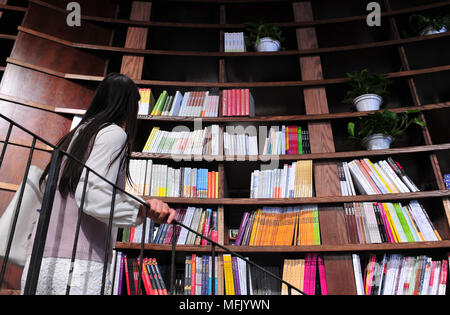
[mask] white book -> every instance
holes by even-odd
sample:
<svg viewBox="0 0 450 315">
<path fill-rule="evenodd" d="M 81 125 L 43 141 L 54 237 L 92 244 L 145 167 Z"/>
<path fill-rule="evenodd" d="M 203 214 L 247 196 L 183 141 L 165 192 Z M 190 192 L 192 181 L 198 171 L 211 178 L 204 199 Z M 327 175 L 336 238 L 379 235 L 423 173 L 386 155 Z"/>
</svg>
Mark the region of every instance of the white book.
<svg viewBox="0 0 450 315">
<path fill-rule="evenodd" d="M 147 160 L 146 175 L 145 186 L 144 195 L 148 196 L 150 195 L 151 187 L 151 182 L 152 174 L 153 164 L 152 160 Z"/>
<path fill-rule="evenodd" d="M 186 110 L 186 106 L 189 99 L 190 93 L 191 92 L 185 92 L 182 100 L 180 106 L 180 108 L 178 116 L 186 116 L 185 114 Z"/>
<path fill-rule="evenodd" d="M 396 193 L 400 192 L 400 191 L 390 177 L 390 176 L 387 175 L 383 167 L 381 167 L 379 163 L 374 163 L 373 165 L 385 182 L 392 193 Z"/>
<path fill-rule="evenodd" d="M 362 275 L 360 260 L 360 258 L 358 254 L 352 254 L 352 258 L 354 273 L 355 283 L 356 285 L 357 295 L 365 295 L 363 280 Z"/>
<path fill-rule="evenodd" d="M 375 194 L 375 192 L 366 179 L 359 168 L 355 161 L 352 161 L 348 163 L 348 165 L 350 172 L 353 177 L 353 181 L 361 194 L 366 194 L 370 195 L 371 194 Z"/>
<path fill-rule="evenodd" d="M 378 188 L 382 193 L 383 194 L 387 194 L 391 193 L 389 191 L 381 179 L 378 174 L 372 166 L 369 160 L 370 159 L 365 158 L 364 160 L 369 169 L 371 178 L 375 183 Z"/>
<path fill-rule="evenodd" d="M 431 295 L 438 295 L 440 286 L 440 275 L 442 264 L 442 262 L 441 261 L 437 261 L 434 275 L 433 284 L 431 291 Z"/>
<path fill-rule="evenodd" d="M 433 228 L 430 224 L 429 220 L 426 213 L 424 213 L 424 210 L 418 202 L 417 200 L 412 200 L 409 204 L 411 212 L 410 213 L 412 214 L 419 229 L 421 231 L 425 241 L 437 241 L 438 239 L 435 233 Z"/>
<path fill-rule="evenodd" d="M 409 188 L 408 188 L 392 169 L 386 161 L 383 160 L 379 162 L 383 167 L 383 168 L 388 175 L 389 175 L 391 179 L 396 185 L 399 190 L 404 193 L 406 192 L 410 192 Z"/>
<path fill-rule="evenodd" d="M 423 284 L 421 289 L 419 293 L 421 295 L 427 295 L 429 287 L 430 278 L 431 274 L 431 269 L 432 261 L 431 257 L 427 257 L 425 264 L 425 272 L 423 278 Z"/>
<path fill-rule="evenodd" d="M 193 207 L 188 207 L 186 211 L 185 217 L 184 217 L 183 221 L 183 225 L 190 227 L 195 209 L 197 208 Z M 179 236 L 177 242 L 178 245 L 182 245 L 186 243 L 187 236 L 189 231 L 187 229 L 183 228 L 181 228 Z"/>
<path fill-rule="evenodd" d="M 382 242 L 378 227 L 377 221 L 375 215 L 375 214 L 372 203 L 364 203 L 364 207 L 366 212 L 366 219 L 368 220 L 369 230 L 369 231 L 371 235 L 371 243 L 380 243 Z"/>
</svg>

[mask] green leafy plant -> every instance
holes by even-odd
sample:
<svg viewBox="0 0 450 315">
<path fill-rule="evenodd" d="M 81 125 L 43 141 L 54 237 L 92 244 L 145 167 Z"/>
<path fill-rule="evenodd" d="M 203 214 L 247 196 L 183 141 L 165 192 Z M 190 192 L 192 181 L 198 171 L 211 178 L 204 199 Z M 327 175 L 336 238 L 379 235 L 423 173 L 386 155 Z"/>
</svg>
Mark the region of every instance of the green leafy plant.
<svg viewBox="0 0 450 315">
<path fill-rule="evenodd" d="M 362 69 L 360 72 L 356 71 L 345 74 L 351 79 L 350 85 L 351 89 L 347 91 L 346 96 L 342 102 L 352 104 L 353 99 L 361 95 L 366 94 L 376 94 L 382 97 L 387 97 L 389 93 L 387 89 L 389 85 L 393 82 L 387 78 L 387 74 L 374 74 L 370 73 L 368 69 Z"/>
<path fill-rule="evenodd" d="M 374 134 L 383 134 L 391 136 L 393 138 L 403 133 L 412 123 L 424 127 L 426 123 L 416 116 L 421 111 L 415 110 L 408 110 L 400 114 L 386 110 L 384 111 L 371 114 L 358 118 L 356 122 L 349 122 L 347 128 L 350 137 L 356 140 L 361 140 L 364 138 Z"/>
<path fill-rule="evenodd" d="M 435 30 L 440 31 L 444 26 L 449 27 L 450 25 L 450 15 L 438 16 L 426 16 L 418 14 L 412 14 L 409 19 L 409 25 L 413 33 L 417 34 L 426 27 L 431 26 Z"/>
<path fill-rule="evenodd" d="M 282 32 L 280 28 L 272 24 L 259 21 L 260 22 L 248 22 L 244 23 L 247 32 L 245 36 L 245 40 L 247 47 L 252 47 L 252 48 L 260 43 L 261 38 L 265 37 L 269 37 L 280 42 L 280 44 L 286 39 L 282 37 Z"/>
</svg>

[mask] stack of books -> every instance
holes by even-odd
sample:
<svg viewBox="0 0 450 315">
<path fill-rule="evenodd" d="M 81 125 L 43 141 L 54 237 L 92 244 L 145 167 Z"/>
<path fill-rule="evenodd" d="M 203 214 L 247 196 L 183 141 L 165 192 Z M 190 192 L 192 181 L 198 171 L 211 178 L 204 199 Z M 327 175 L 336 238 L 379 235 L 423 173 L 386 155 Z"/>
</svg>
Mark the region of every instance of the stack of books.
<svg viewBox="0 0 450 315">
<path fill-rule="evenodd" d="M 140 195 L 160 197 L 174 197 L 197 198 L 218 198 L 218 172 L 200 168 L 192 168 L 188 167 L 174 168 L 163 165 L 153 164 L 153 160 L 136 160 L 132 159 L 130 162 L 130 176 L 133 183 L 127 183 L 125 189 L 128 192 Z"/>
<path fill-rule="evenodd" d="M 244 33 L 242 32 L 235 32 L 231 33 L 225 32 L 224 35 L 224 51 L 227 52 L 244 52 L 246 51 L 246 47 L 244 39 Z"/>
<path fill-rule="evenodd" d="M 130 257 L 119 251 L 114 251 L 112 266 L 114 266 L 113 283 L 113 295 L 168 295 L 167 288 L 160 268 L 155 258 L 143 258 L 142 261 L 138 258 Z M 143 264 L 142 269 L 142 281 L 144 289 L 138 292 L 139 268 L 141 263 Z"/>
<path fill-rule="evenodd" d="M 312 160 L 300 160 L 289 165 L 285 163 L 283 169 L 267 170 L 257 170 L 251 173 L 251 177 L 250 198 L 288 198 L 311 197 L 313 196 L 312 165 Z"/>
<path fill-rule="evenodd" d="M 424 241 L 437 241 L 442 239 L 434 227 L 425 210 L 418 201 L 412 200 L 406 206 L 399 203 L 382 203 L 378 202 L 348 203 L 345 204 L 346 224 L 350 242 L 356 244 L 383 243 L 417 242 Z"/>
<path fill-rule="evenodd" d="M 186 226 L 215 242 L 218 242 L 218 224 L 217 211 L 213 211 L 212 209 L 205 209 L 193 207 L 189 207 L 179 213 L 177 220 Z M 177 232 L 177 245 L 209 245 L 209 242 L 205 239 L 184 228 L 180 228 Z"/>
<path fill-rule="evenodd" d="M 328 295 L 325 273 L 325 268 L 322 255 L 315 253 L 310 254 L 306 254 L 304 259 L 285 259 L 283 267 L 283 277 L 282 279 L 308 295 Z M 286 284 L 282 284 L 281 295 L 289 295 L 288 288 Z M 292 288 L 291 295 L 299 295 L 300 293 Z"/>
<path fill-rule="evenodd" d="M 160 95 L 150 114 L 153 116 L 172 116 L 195 117 L 218 117 L 219 96 L 215 95 L 210 95 L 208 91 L 189 91 L 184 93 L 184 96 L 180 91 L 176 91 L 175 95 L 169 95 L 165 89 Z"/>
<path fill-rule="evenodd" d="M 269 131 L 269 134 L 265 141 L 263 150 L 262 155 L 275 155 L 294 154 L 296 155 L 305 153 L 304 148 L 309 148 L 309 136 L 306 140 L 308 130 L 302 130 L 302 126 L 287 126 L 283 125 L 279 131 L 279 126 L 272 126 Z M 305 141 L 302 140 L 305 138 Z"/>
<path fill-rule="evenodd" d="M 241 134 L 236 134 L 232 133 L 224 132 L 224 144 L 223 142 L 224 149 L 224 153 L 226 156 L 241 155 L 258 155 L 258 145 L 257 136 L 251 136 L 245 133 Z"/>
<path fill-rule="evenodd" d="M 254 100 L 252 95 L 248 89 L 233 89 L 229 90 L 223 90 L 223 116 L 247 116 L 254 117 Z"/>
<path fill-rule="evenodd" d="M 184 289 L 184 295 L 212 295 L 212 256 L 206 255 L 200 256 L 195 254 L 185 256 L 185 266 Z M 215 294 L 218 295 L 218 277 L 219 269 L 218 258 L 216 255 L 215 260 Z"/>
<path fill-rule="evenodd" d="M 320 231 L 317 205 L 301 205 L 303 206 L 285 207 L 264 207 L 255 211 L 244 213 L 236 239 L 235 245 L 252 246 L 279 246 L 316 245 L 320 245 Z"/>
<path fill-rule="evenodd" d="M 368 256 L 366 261 L 361 264 L 362 260 L 358 254 L 352 254 L 355 280 L 358 295 L 445 295 L 448 272 L 448 260 L 436 260 L 431 257 L 425 255 L 413 256 L 408 256 L 397 254 L 385 254 L 376 255 L 374 254 Z"/>
<path fill-rule="evenodd" d="M 139 101 L 139 106 L 138 115 L 149 115 L 150 113 L 150 109 L 154 107 L 155 101 L 153 94 L 150 88 L 140 88 L 139 91 L 141 97 Z"/>
<path fill-rule="evenodd" d="M 160 127 L 154 127 L 151 132 L 142 151 L 148 153 L 172 154 L 179 155 L 187 154 L 200 155 L 220 155 L 219 144 L 219 140 L 220 130 L 219 125 L 212 125 L 200 130 L 188 131 L 168 131 L 160 130 Z"/>
<path fill-rule="evenodd" d="M 365 195 L 380 194 L 418 192 L 419 190 L 398 162 L 389 157 L 387 160 L 382 160 L 374 164 L 367 158 L 359 160 L 354 160 L 348 163 L 344 162 L 338 163 L 338 172 L 340 180 L 342 195 L 356 195 L 356 190 L 361 194 Z"/>
</svg>

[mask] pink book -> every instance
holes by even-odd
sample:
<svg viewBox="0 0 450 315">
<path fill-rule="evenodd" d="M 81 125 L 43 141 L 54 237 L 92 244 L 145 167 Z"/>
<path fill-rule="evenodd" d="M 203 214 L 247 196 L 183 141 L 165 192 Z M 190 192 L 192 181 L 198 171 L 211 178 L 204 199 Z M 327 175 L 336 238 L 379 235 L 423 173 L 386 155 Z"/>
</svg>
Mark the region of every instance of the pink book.
<svg viewBox="0 0 450 315">
<path fill-rule="evenodd" d="M 318 255 L 317 253 L 313 253 L 311 259 L 310 278 L 310 290 L 309 288 L 310 295 L 314 295 L 315 293 L 316 274 L 317 256 Z"/>
<path fill-rule="evenodd" d="M 305 257 L 305 261 L 304 278 L 303 291 L 308 295 L 310 295 L 310 279 L 311 261 L 311 254 L 306 254 Z"/>
<path fill-rule="evenodd" d="M 323 257 L 322 255 L 318 255 L 318 265 L 320 282 L 321 292 L 322 295 L 326 295 L 328 294 L 327 289 L 326 276 L 324 262 Z"/>
<path fill-rule="evenodd" d="M 236 116 L 236 91 L 237 91 L 236 89 L 232 89 L 231 92 L 231 116 Z"/>
<path fill-rule="evenodd" d="M 250 100 L 249 102 L 249 89 L 245 89 L 244 92 L 245 98 L 244 96 L 245 104 L 245 110 L 244 115 L 248 116 L 250 115 L 249 104 Z"/>
<path fill-rule="evenodd" d="M 222 115 L 224 116 L 228 116 L 228 90 L 223 90 L 222 93 L 222 107 L 223 111 Z"/>
</svg>

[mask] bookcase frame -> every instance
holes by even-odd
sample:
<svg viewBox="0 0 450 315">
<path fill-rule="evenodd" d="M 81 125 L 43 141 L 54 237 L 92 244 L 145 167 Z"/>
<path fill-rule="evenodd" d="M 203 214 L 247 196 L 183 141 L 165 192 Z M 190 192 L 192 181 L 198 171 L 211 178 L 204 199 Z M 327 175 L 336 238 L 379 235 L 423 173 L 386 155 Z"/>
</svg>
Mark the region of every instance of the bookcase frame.
<svg viewBox="0 0 450 315">
<path fill-rule="evenodd" d="M 83 23 L 100 25 L 113 31 L 117 28 L 127 28 L 127 33 L 124 47 L 113 46 L 112 38 L 109 45 L 76 41 L 52 35 L 23 25 L 18 28 L 19 35 L 38 39 L 73 50 L 102 55 L 107 63 L 104 73 L 114 57 L 121 59 L 120 72 L 128 75 L 141 87 L 158 87 L 219 89 L 220 97 L 225 88 L 256 88 L 289 87 L 302 89 L 305 114 L 294 114 L 289 113 L 251 117 L 223 117 L 220 105 L 218 118 L 204 118 L 203 122 L 219 124 L 222 129 L 229 123 L 268 123 L 303 122 L 309 127 L 311 142 L 311 154 L 278 156 L 281 161 L 313 159 L 316 197 L 289 199 L 257 199 L 229 197 L 227 182 L 234 179 L 226 172 L 226 163 L 244 163 L 249 157 L 236 157 L 233 161 L 224 156 L 215 156 L 219 173 L 219 199 L 160 198 L 173 205 L 187 205 L 212 206 L 217 208 L 219 221 L 219 243 L 228 246 L 227 228 L 224 217 L 232 214 L 227 212 L 227 206 L 243 206 L 319 204 L 319 217 L 322 245 L 310 246 L 272 246 L 256 247 L 246 246 L 232 247 L 235 251 L 247 254 L 294 253 L 319 252 L 324 256 L 328 290 L 329 294 L 356 294 L 351 257 L 351 253 L 412 251 L 431 251 L 448 256 L 450 244 L 450 191 L 445 189 L 438 153 L 448 156 L 450 141 L 435 143 L 428 127 L 421 128 L 424 144 L 376 151 L 336 151 L 332 127 L 332 122 L 364 116 L 371 112 L 329 112 L 326 87 L 346 84 L 350 81 L 347 77 L 323 78 L 321 56 L 342 52 L 357 53 L 373 48 L 394 47 L 402 64 L 402 69 L 389 73 L 389 77 L 399 80 L 406 80 L 412 103 L 393 108 L 394 112 L 402 112 L 407 109 L 422 109 L 421 118 L 431 124 L 433 119 L 427 121 L 428 113 L 443 111 L 449 113 L 450 101 L 423 104 L 415 80 L 417 76 L 445 73 L 450 70 L 450 64 L 414 69 L 409 62 L 406 48 L 417 43 L 446 41 L 450 33 L 401 38 L 397 22 L 398 16 L 450 6 L 450 1 L 443 1 L 391 10 L 391 0 L 383 0 L 384 11 L 380 15 L 389 22 L 390 36 L 387 40 L 329 47 L 319 47 L 316 28 L 326 25 L 349 23 L 358 23 L 366 19 L 367 14 L 319 19 L 314 18 L 313 1 L 276 0 L 195 0 L 173 1 L 174 5 L 205 4 L 217 4 L 219 23 L 195 23 L 152 21 L 152 5 L 160 0 L 144 2 L 132 1 L 129 19 L 82 14 Z M 437 214 L 442 241 L 432 242 L 385 244 L 350 244 L 346 233 L 343 203 L 348 202 L 412 200 L 435 199 L 442 203 L 443 213 Z M 363 157 L 378 157 L 421 154 L 426 155 L 433 171 L 435 189 L 415 193 L 369 196 L 341 196 L 336 164 L 339 160 Z M 252 5 L 271 2 L 292 4 L 293 21 L 274 23 L 280 27 L 295 30 L 298 49 L 290 49 L 278 52 L 264 53 L 257 52 L 225 53 L 223 39 L 225 31 L 243 30 L 243 24 L 227 23 L 227 6 L 237 3 Z M 175 56 L 216 59 L 218 75 L 217 81 L 179 81 L 143 79 L 144 59 L 152 56 Z M 298 58 L 302 80 L 264 81 L 227 82 L 227 62 L 229 58 L 265 58 L 291 56 Z M 180 29 L 211 29 L 218 32 L 218 51 L 162 50 L 146 48 L 148 37 L 153 28 Z M 7 60 L 8 67 L 18 67 L 90 87 L 103 80 L 103 76 L 98 74 L 66 72 L 10 56 Z M 63 107 L 4 93 L 0 89 L 0 100 L 66 117 L 83 114 L 84 108 Z M 181 117 L 161 117 L 139 116 L 140 123 L 154 125 L 166 123 L 178 123 L 191 125 L 195 118 Z M 172 159 L 171 155 L 133 152 L 131 157 L 139 159 L 153 159 L 160 164 Z M 210 246 L 177 245 L 177 250 L 180 254 L 189 253 L 206 253 L 210 251 Z M 29 0 L 31 6 L 40 6 L 61 14 L 66 14 L 64 9 L 48 2 L 37 0 Z M 115 249 L 134 252 L 139 248 L 139 244 L 118 242 Z M 147 244 L 144 249 L 155 252 L 166 252 L 171 250 L 171 246 Z M 223 281 L 219 275 L 219 293 L 224 294 Z M 199 157 L 207 169 L 210 157 Z M 0 38 L 14 40 L 17 36 L 12 37 L 0 34 Z M 0 183 L 10 191 L 12 183 Z M 25 141 L 17 141 L 18 145 L 27 146 Z M 149 134 L 141 134 L 145 139 Z"/>
</svg>

